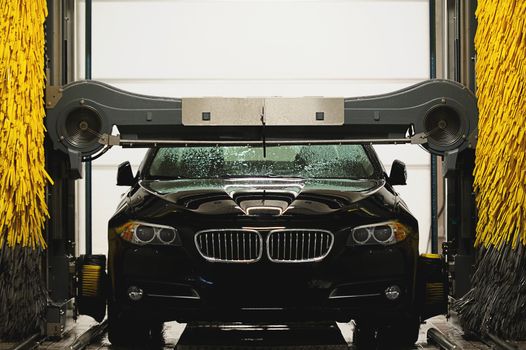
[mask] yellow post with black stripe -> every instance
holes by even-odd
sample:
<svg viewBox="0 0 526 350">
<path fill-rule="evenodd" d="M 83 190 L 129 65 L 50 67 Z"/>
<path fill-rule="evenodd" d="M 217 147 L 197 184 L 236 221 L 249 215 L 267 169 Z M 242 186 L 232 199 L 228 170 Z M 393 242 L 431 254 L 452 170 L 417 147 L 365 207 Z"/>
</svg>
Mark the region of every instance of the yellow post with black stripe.
<svg viewBox="0 0 526 350">
<path fill-rule="evenodd" d="M 448 279 L 446 265 L 443 255 L 438 254 L 421 254 L 418 259 L 417 290 L 418 309 L 422 320 L 424 320 L 437 315 L 446 314 L 448 306 Z"/>
<path fill-rule="evenodd" d="M 106 264 L 106 259 L 105 255 L 82 255 L 76 260 L 77 268 L 78 283 L 76 297 L 76 306 L 79 314 L 88 315 L 92 317 L 99 322 L 103 320 L 106 312 L 107 285 Z"/>
</svg>

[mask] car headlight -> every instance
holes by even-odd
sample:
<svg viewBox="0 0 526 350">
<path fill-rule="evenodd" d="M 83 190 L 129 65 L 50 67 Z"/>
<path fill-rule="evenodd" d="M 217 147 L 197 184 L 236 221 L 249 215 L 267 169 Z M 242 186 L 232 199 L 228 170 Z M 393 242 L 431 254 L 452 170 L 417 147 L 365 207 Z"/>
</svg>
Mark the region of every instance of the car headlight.
<svg viewBox="0 0 526 350">
<path fill-rule="evenodd" d="M 359 226 L 352 229 L 349 235 L 347 242 L 347 246 L 374 245 L 389 245 L 397 243 L 406 239 L 410 232 L 411 231 L 409 227 L 397 221 L 388 221 L 390 222 L 385 222 L 368 225 Z"/>
<path fill-rule="evenodd" d="M 173 227 L 155 224 L 140 222 L 129 222 L 116 229 L 116 233 L 122 237 L 126 241 L 139 245 L 153 244 L 154 245 L 166 245 L 181 246 L 181 240 L 178 231 Z"/>
</svg>

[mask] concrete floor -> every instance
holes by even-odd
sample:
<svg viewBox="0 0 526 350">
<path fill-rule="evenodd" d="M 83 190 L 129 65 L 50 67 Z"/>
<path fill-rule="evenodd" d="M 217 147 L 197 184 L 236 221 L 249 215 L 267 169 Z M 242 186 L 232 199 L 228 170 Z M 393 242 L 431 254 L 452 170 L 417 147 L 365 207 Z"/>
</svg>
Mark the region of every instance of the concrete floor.
<svg viewBox="0 0 526 350">
<path fill-rule="evenodd" d="M 359 350 L 352 344 L 353 332 L 353 323 L 328 324 L 323 327 L 308 325 L 293 326 L 283 325 L 252 325 L 240 324 L 224 326 L 211 326 L 207 325 L 191 326 L 174 322 L 169 322 L 164 325 L 164 345 L 141 346 L 133 349 L 147 349 L 164 350 L 168 349 L 187 350 L 198 350 L 221 349 L 236 350 L 249 348 L 283 350 L 326 349 L 337 350 L 344 349 Z M 428 320 L 421 327 L 418 342 L 412 349 L 423 350 L 440 349 L 435 345 L 427 343 L 427 332 L 430 327 L 436 328 L 451 339 L 460 349 L 469 350 L 489 350 L 493 348 L 481 342 L 464 338 L 454 316 L 449 319 L 439 316 Z M 57 350 L 70 349 L 75 340 L 91 327 L 97 324 L 94 320 L 86 316 L 81 316 L 75 321 L 68 322 L 68 328 L 62 340 L 45 340 L 32 347 L 25 347 L 24 349 L 38 349 Z M 108 335 L 104 334 L 86 347 L 87 350 L 115 349 L 124 349 L 112 346 L 107 339 Z M 9 350 L 18 349 L 16 343 L 0 343 L 0 350 Z M 517 342 L 513 344 L 517 349 L 526 349 L 526 342 Z"/>
<path fill-rule="evenodd" d="M 422 325 L 418 342 L 412 349 L 439 349 L 436 345 L 428 344 L 426 335 L 429 327 L 435 327 L 454 339 L 461 349 L 470 350 L 488 350 L 492 348 L 479 342 L 471 341 L 462 338 L 462 333 L 456 326 L 452 320 L 448 320 L 444 317 L 440 316 L 431 319 Z M 216 347 L 205 346 L 206 333 L 202 333 L 194 339 L 195 343 L 188 343 L 188 339 L 181 344 L 181 337 L 187 325 L 174 322 L 165 323 L 164 336 L 165 345 L 155 349 L 211 349 Z M 39 349 L 55 350 L 62 349 L 68 349 L 73 341 L 95 323 L 91 318 L 82 316 L 78 319 L 75 325 L 62 341 L 46 341 L 40 344 Z M 339 323 L 337 326 L 343 338 L 343 342 L 338 343 L 337 339 L 331 344 L 324 346 L 308 347 L 311 349 L 355 349 L 352 342 L 353 327 L 351 323 Z M 261 348 L 262 346 L 254 336 L 249 331 L 244 340 L 244 346 L 227 346 L 222 343 L 221 349 Z M 112 346 L 107 339 L 106 333 L 101 338 L 89 345 L 86 349 L 90 350 L 111 349 L 119 349 Z M 294 338 L 294 341 L 288 341 L 289 345 L 279 348 L 288 349 L 306 349 L 300 338 Z M 290 332 L 283 329 L 281 325 L 264 329 L 266 333 L 273 332 L 277 336 L 278 332 L 276 332 L 281 330 L 281 337 L 283 337 L 283 332 Z M 266 347 L 276 349 L 276 346 Z M 291 335 L 291 337 L 297 337 L 297 335 Z M 297 340 L 297 344 L 293 343 Z M 244 325 L 241 327 L 248 327 Z"/>
</svg>

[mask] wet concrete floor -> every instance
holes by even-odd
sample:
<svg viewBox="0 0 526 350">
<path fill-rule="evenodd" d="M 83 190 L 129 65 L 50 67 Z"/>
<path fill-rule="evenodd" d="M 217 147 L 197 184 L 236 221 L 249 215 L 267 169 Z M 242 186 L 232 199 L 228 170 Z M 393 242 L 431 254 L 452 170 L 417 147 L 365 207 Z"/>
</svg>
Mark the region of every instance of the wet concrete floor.
<svg viewBox="0 0 526 350">
<path fill-rule="evenodd" d="M 229 324 L 225 325 L 211 324 L 180 324 L 176 322 L 169 322 L 164 325 L 163 333 L 154 343 L 125 348 L 112 346 L 108 340 L 106 332 L 92 341 L 82 349 L 93 350 L 101 350 L 106 349 L 119 350 L 134 349 L 157 350 L 209 350 L 213 349 L 230 350 L 248 349 L 299 350 L 329 349 L 334 350 L 376 350 L 372 345 L 367 349 L 358 349 L 353 343 L 353 323 L 297 324 Z M 458 350 L 487 350 L 499 348 L 492 345 L 464 336 L 454 315 L 450 318 L 439 316 L 430 319 L 421 325 L 419 339 L 414 346 L 404 350 L 414 349 L 421 350 L 432 350 L 441 349 L 436 345 L 428 342 L 427 333 L 430 328 L 437 329 L 456 345 Z M 19 343 L 0 342 L 0 350 L 31 350 L 35 349 L 58 350 L 79 350 L 83 348 L 72 347 L 79 338 L 86 337 L 87 331 L 98 324 L 91 318 L 86 316 L 81 316 L 76 321 L 68 320 L 66 331 L 61 339 L 44 339 L 37 342 L 32 342 L 27 346 L 21 347 Z M 508 343 L 514 348 L 520 350 L 526 350 L 526 341 Z"/>
<path fill-rule="evenodd" d="M 353 323 L 337 323 L 321 325 L 303 324 L 282 325 L 240 324 L 218 325 L 189 325 L 170 322 L 165 324 L 163 334 L 163 345 L 153 344 L 149 346 L 138 346 L 133 349 L 157 349 L 197 350 L 222 349 L 226 350 L 243 349 L 276 349 L 280 350 L 327 349 L 335 350 L 346 349 L 359 350 L 352 344 L 353 332 Z M 444 317 L 435 317 L 422 325 L 418 342 L 412 349 L 439 349 L 439 347 L 428 343 L 426 334 L 429 327 L 434 327 L 453 338 L 460 349 L 471 350 L 490 350 L 489 346 L 479 342 L 466 340 L 462 336 L 462 332 L 449 320 Z M 64 338 L 59 341 L 43 341 L 37 349 L 57 350 L 62 349 L 69 349 L 74 340 L 96 323 L 88 317 L 80 317 Z M 110 345 L 106 333 L 85 348 L 89 350 L 114 349 L 124 349 Z"/>
</svg>

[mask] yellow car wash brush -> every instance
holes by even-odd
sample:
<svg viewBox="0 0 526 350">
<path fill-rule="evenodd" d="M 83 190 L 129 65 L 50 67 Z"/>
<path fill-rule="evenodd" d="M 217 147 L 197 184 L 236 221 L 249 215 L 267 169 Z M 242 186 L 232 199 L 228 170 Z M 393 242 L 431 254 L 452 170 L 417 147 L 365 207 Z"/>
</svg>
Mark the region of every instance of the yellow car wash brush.
<svg viewBox="0 0 526 350">
<path fill-rule="evenodd" d="M 474 184 L 478 211 L 476 246 L 480 247 L 476 270 L 473 279 L 473 289 L 456 305 L 464 327 L 475 332 L 490 333 L 509 339 L 526 338 L 526 318 L 524 311 L 526 304 L 526 221 L 526 18 L 526 1 L 510 0 L 495 1 L 491 0 L 479 0 L 476 14 L 478 22 L 475 43 L 477 53 L 476 75 L 479 116 L 479 138 L 477 146 Z"/>
<path fill-rule="evenodd" d="M 17 244 L 33 248 L 46 246 L 41 231 L 48 214 L 45 196 L 45 187 L 49 178 L 45 169 L 44 144 L 44 127 L 43 120 L 45 113 L 43 98 L 45 89 L 44 60 L 45 39 L 43 26 L 46 15 L 46 2 L 42 0 L 25 1 L 21 0 L 2 0 L 0 7 L 2 17 L 0 21 L 0 53 L 1 57 L 0 74 L 0 97 L 1 101 L 0 118 L 0 194 L 2 198 L 0 202 L 0 244 L 6 239 L 9 247 Z"/>
<path fill-rule="evenodd" d="M 7 338 L 21 337 L 30 331 L 38 330 L 39 316 L 45 306 L 45 290 L 42 286 L 40 269 L 42 249 L 46 246 L 42 233 L 48 214 L 45 195 L 45 187 L 50 180 L 45 169 L 44 144 L 44 127 L 43 120 L 45 112 L 43 103 L 45 83 L 44 66 L 44 54 L 45 46 L 44 23 L 47 13 L 46 0 L 0 0 L 0 216 L 0 337 Z"/>
</svg>

